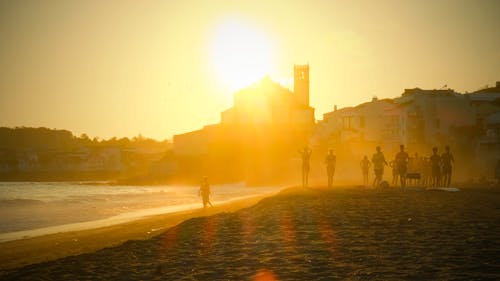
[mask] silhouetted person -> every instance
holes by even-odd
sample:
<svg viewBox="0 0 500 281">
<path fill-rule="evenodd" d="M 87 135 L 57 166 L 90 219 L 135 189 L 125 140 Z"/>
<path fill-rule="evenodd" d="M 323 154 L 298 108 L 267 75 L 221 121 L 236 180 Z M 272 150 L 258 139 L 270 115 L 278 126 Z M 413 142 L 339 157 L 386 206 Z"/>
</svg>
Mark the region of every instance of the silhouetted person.
<svg viewBox="0 0 500 281">
<path fill-rule="evenodd" d="M 409 157 L 408 153 L 404 151 L 404 145 L 400 145 L 400 152 L 397 153 L 395 159 L 395 164 L 397 172 L 398 175 L 400 179 L 401 187 L 404 188 L 406 184 L 406 177 L 408 165 Z"/>
<path fill-rule="evenodd" d="M 333 151 L 334 150 L 330 149 L 328 154 L 326 157 L 325 162 L 327 170 L 328 184 L 328 188 L 332 187 L 333 183 L 333 178 L 335 171 L 336 161 L 336 157 L 333 153 Z"/>
<path fill-rule="evenodd" d="M 201 195 L 203 201 L 203 205 L 205 209 L 209 204 L 212 208 L 213 207 L 212 203 L 210 201 L 211 192 L 210 190 L 210 186 L 208 182 L 208 178 L 206 177 L 204 177 L 199 192 L 199 196 Z"/>
<path fill-rule="evenodd" d="M 496 164 L 495 171 L 495 176 L 497 180 L 497 185 L 499 185 L 500 187 L 500 159 L 498 159 Z"/>
<path fill-rule="evenodd" d="M 442 174 L 443 184 L 445 187 L 449 187 L 451 183 L 452 169 L 452 161 L 454 164 L 454 158 L 452 154 L 451 155 L 449 146 L 446 146 L 445 148 L 446 152 L 441 155 L 442 169 Z"/>
<path fill-rule="evenodd" d="M 438 148 L 436 147 L 433 148 L 433 153 L 430 157 L 429 159 L 431 168 L 431 187 L 435 187 L 439 186 L 440 182 L 441 172 L 441 157 L 437 154 Z"/>
<path fill-rule="evenodd" d="M 388 166 L 391 168 L 392 176 L 392 185 L 395 186 L 398 184 L 398 174 L 396 162 L 397 161 L 393 160 L 391 161 L 390 161 Z"/>
<path fill-rule="evenodd" d="M 371 167 L 371 164 L 366 155 L 365 155 L 363 159 L 361 160 L 360 165 L 362 171 L 363 179 L 363 184 L 364 186 L 368 186 L 369 179 L 368 181 L 369 168 Z"/>
<path fill-rule="evenodd" d="M 407 175 L 407 180 L 409 180 L 409 184 L 407 181 L 407 184 L 412 185 L 412 180 L 414 186 L 418 186 L 419 185 L 423 175 L 423 158 L 419 157 L 418 153 L 415 153 L 414 157 L 409 160 L 408 166 L 408 170 L 413 173 L 415 174 L 414 178 L 410 179 Z"/>
<path fill-rule="evenodd" d="M 426 187 L 430 186 L 430 180 L 432 172 L 432 168 L 431 166 L 429 157 L 424 157 L 422 160 L 422 184 L 425 188 Z"/>
<path fill-rule="evenodd" d="M 387 165 L 384 154 L 381 151 L 381 150 L 380 146 L 376 146 L 376 153 L 372 156 L 372 160 L 375 177 L 373 184 L 374 188 L 378 186 L 382 180 L 383 175 L 384 171 L 384 165 Z"/>
<path fill-rule="evenodd" d="M 308 146 L 304 146 L 303 150 L 299 150 L 300 155 L 301 153 L 302 159 L 302 183 L 303 187 L 307 187 L 308 185 L 308 176 L 310 168 L 310 159 L 312 152 L 312 151 Z"/>
</svg>

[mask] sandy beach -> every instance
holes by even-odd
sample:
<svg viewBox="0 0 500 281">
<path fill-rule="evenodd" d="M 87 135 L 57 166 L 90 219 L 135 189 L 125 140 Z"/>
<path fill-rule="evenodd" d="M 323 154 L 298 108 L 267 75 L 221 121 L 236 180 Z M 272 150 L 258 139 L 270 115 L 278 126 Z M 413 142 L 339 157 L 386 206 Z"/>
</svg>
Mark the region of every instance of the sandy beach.
<svg viewBox="0 0 500 281">
<path fill-rule="evenodd" d="M 500 190 L 491 188 L 464 188 L 457 192 L 432 192 L 420 190 L 374 190 L 355 187 L 327 189 L 321 188 L 290 188 L 272 197 L 252 199 L 217 207 L 208 211 L 187 212 L 155 217 L 107 228 L 46 236 L 0 244 L 2 272 L 1 280 L 453 280 L 498 280 L 500 276 L 500 237 Z"/>
<path fill-rule="evenodd" d="M 268 195 L 262 195 L 239 200 L 235 200 L 225 203 L 215 204 L 213 208 L 202 209 L 199 202 L 199 208 L 176 212 L 149 216 L 120 224 L 114 224 L 106 227 L 92 228 L 76 231 L 68 231 L 18 240 L 3 242 L 0 243 L 0 278 L 7 271 L 27 265 L 37 263 L 59 259 L 64 257 L 94 252 L 102 248 L 117 246 L 129 240 L 141 240 L 148 239 L 161 233 L 167 229 L 191 218 L 202 217 L 224 212 L 233 212 L 242 208 L 249 207 Z"/>
</svg>

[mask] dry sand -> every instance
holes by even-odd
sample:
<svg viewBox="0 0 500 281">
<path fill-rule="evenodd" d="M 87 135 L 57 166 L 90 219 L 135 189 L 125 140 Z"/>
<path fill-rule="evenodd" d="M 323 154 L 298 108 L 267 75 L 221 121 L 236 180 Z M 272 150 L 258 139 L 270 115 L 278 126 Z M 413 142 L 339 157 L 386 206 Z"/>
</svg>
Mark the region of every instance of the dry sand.
<svg viewBox="0 0 500 281">
<path fill-rule="evenodd" d="M 429 192 L 418 190 L 405 191 L 395 190 L 377 191 L 358 188 L 340 188 L 332 190 L 295 188 L 287 190 L 276 196 L 266 198 L 251 207 L 234 212 L 237 207 L 215 215 L 192 218 L 164 231 L 145 234 L 144 230 L 168 223 L 175 224 L 173 217 L 162 221 L 160 217 L 152 219 L 142 231 L 133 235 L 127 231 L 140 228 L 136 223 L 119 226 L 94 234 L 75 233 L 79 240 L 53 249 L 54 255 L 59 251 L 69 251 L 72 245 L 85 244 L 92 246 L 92 239 L 100 240 L 98 249 L 108 242 L 111 246 L 119 244 L 126 239 L 140 239 L 92 252 L 92 247 L 84 251 L 89 253 L 31 265 L 15 270 L 3 271 L 3 280 L 256 280 L 260 277 L 272 277 L 281 280 L 500 280 L 500 191 L 496 189 L 463 189 L 459 192 Z M 55 241 L 47 238 L 45 247 L 50 249 Z M 177 221 L 189 218 L 179 215 Z M 40 241 L 32 246 L 41 247 Z"/>
</svg>

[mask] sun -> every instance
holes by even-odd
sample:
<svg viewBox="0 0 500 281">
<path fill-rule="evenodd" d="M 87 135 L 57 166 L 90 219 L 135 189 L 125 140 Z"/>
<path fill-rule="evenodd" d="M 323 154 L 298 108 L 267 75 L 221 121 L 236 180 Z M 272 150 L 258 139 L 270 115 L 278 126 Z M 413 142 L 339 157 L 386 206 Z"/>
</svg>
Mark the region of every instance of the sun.
<svg viewBox="0 0 500 281">
<path fill-rule="evenodd" d="M 271 41 L 266 37 L 265 33 L 247 23 L 237 20 L 226 20 L 217 26 L 212 38 L 211 47 L 212 62 L 216 75 L 221 82 L 232 91 L 240 89 L 251 84 L 267 75 L 270 75 L 273 69 L 273 53 Z"/>
</svg>

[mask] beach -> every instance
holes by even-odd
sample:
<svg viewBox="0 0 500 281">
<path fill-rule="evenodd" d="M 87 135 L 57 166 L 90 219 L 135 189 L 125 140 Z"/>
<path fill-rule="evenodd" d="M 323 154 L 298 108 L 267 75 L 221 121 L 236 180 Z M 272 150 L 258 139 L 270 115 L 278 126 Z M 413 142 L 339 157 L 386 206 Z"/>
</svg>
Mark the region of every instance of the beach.
<svg viewBox="0 0 500 281">
<path fill-rule="evenodd" d="M 500 240 L 498 236 L 500 232 L 500 190 L 493 188 L 463 188 L 458 192 L 425 191 L 421 189 L 402 190 L 398 189 L 376 190 L 357 187 L 336 187 L 332 189 L 318 188 L 289 188 L 274 196 L 248 199 L 230 203 L 210 209 L 155 216 L 106 228 L 57 234 L 1 243 L 1 280 L 452 280 L 495 280 L 500 278 Z"/>
<path fill-rule="evenodd" d="M 123 223 L 152 215 L 178 212 L 200 208 L 199 186 L 160 185 L 140 186 L 114 185 L 94 183 L 64 182 L 0 182 L 0 242 L 66 231 L 76 231 Z M 240 183 L 211 185 L 212 192 L 211 201 L 219 205 L 231 201 L 278 192 L 282 187 L 248 187 Z"/>
</svg>

